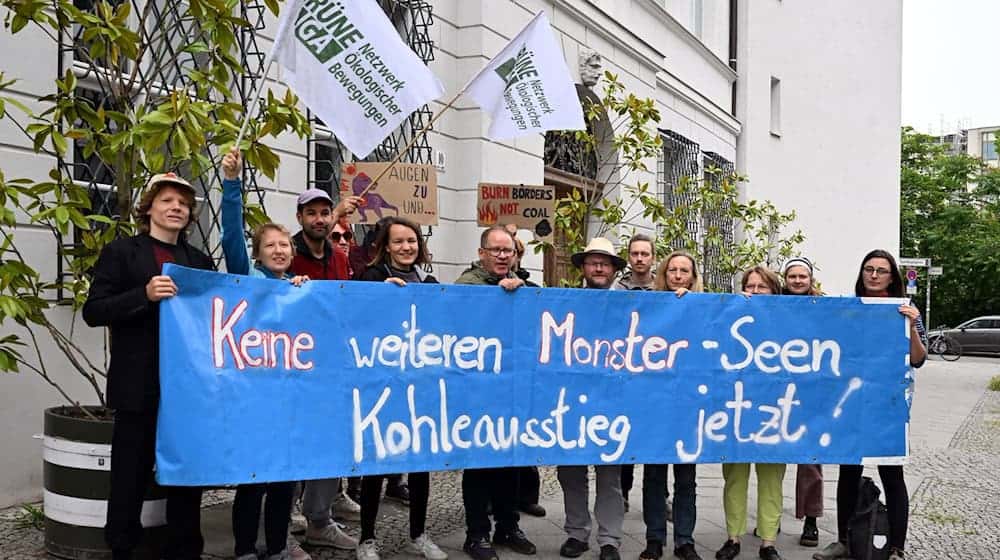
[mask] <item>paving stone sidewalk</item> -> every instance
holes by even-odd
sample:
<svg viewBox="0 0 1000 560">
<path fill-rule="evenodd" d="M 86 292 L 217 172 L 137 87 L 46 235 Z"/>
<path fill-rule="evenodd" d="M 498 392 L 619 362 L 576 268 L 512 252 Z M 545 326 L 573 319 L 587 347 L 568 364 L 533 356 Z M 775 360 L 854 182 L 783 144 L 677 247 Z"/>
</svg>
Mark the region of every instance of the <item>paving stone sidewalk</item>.
<svg viewBox="0 0 1000 560">
<path fill-rule="evenodd" d="M 955 363 L 932 361 L 919 371 L 911 427 L 911 463 L 906 468 L 908 487 L 912 496 L 907 558 L 918 560 L 945 559 L 1000 559 L 1000 438 L 1000 393 L 984 390 L 989 377 L 1000 374 L 1000 359 L 965 358 Z M 432 491 L 427 531 L 456 560 L 468 558 L 460 549 L 465 536 L 459 472 L 432 473 Z M 726 538 L 722 499 L 723 482 L 719 465 L 705 465 L 698 468 L 698 519 L 695 537 L 699 553 L 708 560 Z M 555 560 L 564 537 L 561 495 L 553 467 L 542 471 L 542 504 L 549 513 L 545 518 L 522 517 L 521 526 L 538 547 L 538 560 Z M 231 490 L 207 493 L 202 521 L 207 543 L 204 559 L 232 558 L 230 523 Z M 0 560 L 16 560 L 45 557 L 41 531 L 22 525 L 19 507 L 0 511 Z M 382 560 L 416 560 L 401 552 L 408 536 L 408 509 L 388 500 L 382 504 L 378 529 Z M 794 467 L 789 468 L 785 478 L 785 513 L 777 546 L 786 560 L 808 560 L 815 550 L 797 545 L 801 523 L 794 519 Z M 631 494 L 632 509 L 626 516 L 622 559 L 635 560 L 645 544 L 641 507 L 641 466 L 635 473 L 636 485 Z M 825 500 L 827 515 L 819 520 L 821 546 L 835 537 L 835 494 L 837 467 L 826 467 Z M 354 553 L 311 548 L 314 560 L 353 560 Z M 757 558 L 758 538 L 746 535 L 741 558 Z M 753 527 L 755 486 L 751 481 L 748 527 Z M 499 549 L 502 559 L 528 560 L 511 551 Z M 347 523 L 348 533 L 358 536 L 358 523 Z M 596 543 L 592 542 L 592 552 L 582 558 L 596 558 Z M 865 473 L 878 479 L 874 468 Z"/>
</svg>

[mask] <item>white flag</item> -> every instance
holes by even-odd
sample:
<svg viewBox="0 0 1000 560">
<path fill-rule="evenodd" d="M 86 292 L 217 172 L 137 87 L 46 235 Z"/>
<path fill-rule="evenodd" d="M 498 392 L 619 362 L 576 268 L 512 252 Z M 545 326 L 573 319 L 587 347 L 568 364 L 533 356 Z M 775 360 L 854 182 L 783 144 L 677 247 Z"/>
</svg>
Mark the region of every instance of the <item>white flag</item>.
<svg viewBox="0 0 1000 560">
<path fill-rule="evenodd" d="M 549 130 L 582 130 L 586 128 L 579 99 L 560 47 L 556 40 L 544 12 L 539 12 L 519 34 L 470 82 L 465 91 L 485 111 L 490 112 L 492 120 L 488 135 L 493 140 L 511 138 Z"/>
<path fill-rule="evenodd" d="M 285 68 L 281 78 L 357 157 L 364 158 L 415 110 L 442 95 L 443 87 L 438 79 L 405 43 L 381 9 L 372 0 L 288 0 L 281 14 L 271 56 Z"/>
</svg>

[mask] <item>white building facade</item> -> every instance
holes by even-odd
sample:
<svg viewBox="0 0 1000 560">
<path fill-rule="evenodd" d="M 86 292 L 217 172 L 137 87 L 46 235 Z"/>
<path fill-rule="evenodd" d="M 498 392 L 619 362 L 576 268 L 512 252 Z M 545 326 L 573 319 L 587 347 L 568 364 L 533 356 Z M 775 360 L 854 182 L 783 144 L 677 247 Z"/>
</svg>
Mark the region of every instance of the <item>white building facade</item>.
<svg viewBox="0 0 1000 560">
<path fill-rule="evenodd" d="M 743 196 L 773 201 L 781 211 L 797 211 L 796 227 L 807 236 L 801 251 L 820 265 L 818 275 L 827 294 L 851 294 L 860 259 L 869 249 L 884 248 L 897 253 L 899 234 L 899 146 L 902 0 L 794 3 L 775 0 L 435 0 L 409 3 L 412 9 L 433 11 L 420 48 L 434 47 L 431 68 L 443 82 L 449 98 L 540 10 L 547 11 L 568 66 L 580 84 L 580 63 L 600 57 L 602 69 L 616 73 L 631 94 L 656 100 L 665 149 L 657 160 L 648 162 L 649 172 L 633 174 L 629 181 L 647 181 L 665 194 L 672 176 L 699 176 L 707 164 L 732 169 L 749 177 Z M 481 229 L 476 224 L 477 183 L 550 184 L 569 189 L 580 179 L 553 160 L 542 135 L 501 142 L 487 140 L 488 116 L 463 98 L 434 125 L 420 156 L 438 165 L 439 221 L 429 240 L 437 278 L 451 282 L 475 257 Z M 2 378 L 5 405 L 0 410 L 0 421 L 7 428 L 0 437 L 0 506 L 38 498 L 41 484 L 41 445 L 30 436 L 41 431 L 42 408 L 59 402 L 54 392 L 29 373 Z M 294 226 L 294 196 L 308 185 L 335 186 L 336 145 L 321 132 L 309 143 L 290 136 L 274 144 L 283 160 L 275 182 L 260 181 L 269 215 L 276 221 Z M 45 37 L 21 33 L 15 39 L 0 33 L 0 47 L 11 53 L 31 48 L 32 58 L 6 57 L 2 65 L 8 77 L 22 78 L 14 94 L 29 104 L 49 89 L 57 71 L 55 46 Z M 53 163 L 35 153 L 6 121 L 0 125 L 0 144 L 6 176 L 43 176 Z M 49 234 L 26 227 L 17 234 L 29 236 L 41 270 L 55 279 L 59 248 Z M 537 281 L 560 263 L 529 252 L 524 263 Z M 80 324 L 84 344 L 99 354 L 101 334 Z M 623 227 L 655 233 L 655 224 L 634 222 Z M 87 394 L 81 383 L 68 382 L 82 400 Z M 442 107 L 443 99 L 427 108 L 434 114 Z M 269 48 L 266 29 L 259 46 Z"/>
</svg>

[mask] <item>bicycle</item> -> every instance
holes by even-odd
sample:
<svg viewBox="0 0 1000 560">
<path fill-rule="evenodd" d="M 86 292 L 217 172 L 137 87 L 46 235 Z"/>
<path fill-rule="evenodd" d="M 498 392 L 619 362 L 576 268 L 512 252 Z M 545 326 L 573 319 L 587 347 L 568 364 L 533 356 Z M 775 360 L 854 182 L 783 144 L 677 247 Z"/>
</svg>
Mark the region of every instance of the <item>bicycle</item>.
<svg viewBox="0 0 1000 560">
<path fill-rule="evenodd" d="M 956 361 L 962 356 L 962 348 L 960 343 L 948 334 L 941 333 L 932 336 L 928 342 L 928 352 L 941 358 L 946 361 Z"/>
</svg>

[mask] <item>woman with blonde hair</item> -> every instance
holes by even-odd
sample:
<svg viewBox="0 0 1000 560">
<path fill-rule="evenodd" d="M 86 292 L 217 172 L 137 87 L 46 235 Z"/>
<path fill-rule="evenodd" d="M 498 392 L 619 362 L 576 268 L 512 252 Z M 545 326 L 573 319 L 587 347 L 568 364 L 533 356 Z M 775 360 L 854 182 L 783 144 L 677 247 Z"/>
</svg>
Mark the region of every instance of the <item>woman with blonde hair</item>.
<svg viewBox="0 0 1000 560">
<path fill-rule="evenodd" d="M 675 477 L 673 505 L 674 555 L 683 560 L 701 560 L 695 548 L 693 536 L 696 520 L 696 468 L 694 464 L 674 464 Z M 662 555 L 662 548 L 666 538 L 666 499 L 664 492 L 667 482 L 667 465 L 646 464 L 644 468 L 643 479 L 643 519 L 646 526 L 646 549 L 640 553 L 640 560 L 658 560 Z M 703 286 L 695 260 L 688 252 L 676 251 L 667 256 L 657 270 L 654 285 L 655 291 L 673 291 L 679 298 L 689 292 L 702 292 Z"/>
<path fill-rule="evenodd" d="M 298 286 L 308 280 L 308 276 L 294 276 L 288 273 L 295 253 L 291 233 L 283 225 L 268 222 L 255 228 L 251 240 L 251 253 L 248 257 L 245 244 L 241 184 L 239 176 L 242 163 L 240 153 L 235 147 L 223 157 L 222 166 L 224 176 L 222 208 L 222 245 L 228 273 L 260 278 L 284 280 Z M 267 560 L 280 560 L 289 558 L 293 546 L 299 558 L 307 558 L 288 535 L 295 481 L 276 481 L 264 483 L 238 484 L 232 508 L 232 525 L 236 560 L 255 560 L 259 521 L 263 500 L 266 555 Z"/>
<path fill-rule="evenodd" d="M 781 560 L 775 545 L 782 511 L 782 483 L 786 468 L 786 464 L 755 463 L 757 478 L 757 534 L 762 540 L 758 556 L 765 560 Z M 750 470 L 750 463 L 727 463 L 722 466 L 724 481 L 723 501 L 728 539 L 716 554 L 717 560 L 731 560 L 740 556 L 740 537 L 747 530 L 747 499 Z M 748 297 L 780 294 L 782 284 L 777 274 L 763 266 L 756 266 L 744 272 L 741 283 L 741 292 Z"/>
</svg>

